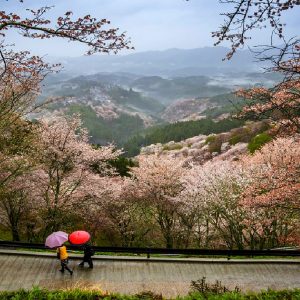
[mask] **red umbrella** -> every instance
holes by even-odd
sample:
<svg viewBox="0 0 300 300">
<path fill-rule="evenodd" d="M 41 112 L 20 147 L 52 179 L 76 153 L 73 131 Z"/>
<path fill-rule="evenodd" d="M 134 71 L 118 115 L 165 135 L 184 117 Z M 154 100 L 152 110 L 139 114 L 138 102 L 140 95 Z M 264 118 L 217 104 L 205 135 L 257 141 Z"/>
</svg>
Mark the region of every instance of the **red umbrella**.
<svg viewBox="0 0 300 300">
<path fill-rule="evenodd" d="M 90 240 L 90 236 L 91 237 L 89 233 L 85 231 L 73 231 L 69 236 L 69 242 L 74 245 L 81 245 L 86 243 Z"/>
</svg>

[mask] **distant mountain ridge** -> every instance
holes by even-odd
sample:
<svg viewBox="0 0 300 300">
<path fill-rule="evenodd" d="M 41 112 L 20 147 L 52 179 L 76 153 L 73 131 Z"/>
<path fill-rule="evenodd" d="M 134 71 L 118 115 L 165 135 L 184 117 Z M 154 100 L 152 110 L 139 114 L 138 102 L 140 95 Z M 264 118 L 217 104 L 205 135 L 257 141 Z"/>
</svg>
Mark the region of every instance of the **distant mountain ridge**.
<svg viewBox="0 0 300 300">
<path fill-rule="evenodd" d="M 84 56 L 72 58 L 71 57 L 53 58 L 49 58 L 53 61 L 59 61 L 63 64 L 65 72 L 79 75 L 85 75 L 103 72 L 125 72 L 134 73 L 143 76 L 151 76 L 155 75 L 168 77 L 181 76 L 211 75 L 222 74 L 228 72 L 241 72 L 246 70 L 249 72 L 255 72 L 259 70 L 259 65 L 254 62 L 253 54 L 248 50 L 243 50 L 237 51 L 236 55 L 229 61 L 227 60 L 223 61 L 230 49 L 223 47 L 203 47 L 205 48 L 187 49 L 172 49 L 161 51 L 151 51 L 141 52 L 125 55 L 102 55 Z"/>
<path fill-rule="evenodd" d="M 185 100 L 197 98 L 206 98 L 230 92 L 241 87 L 248 88 L 252 86 L 273 86 L 279 79 L 267 73 L 251 73 L 243 72 L 235 73 L 229 72 L 226 74 L 211 76 L 197 75 L 199 76 L 178 76 L 170 78 L 159 76 L 143 76 L 132 73 L 118 72 L 114 73 L 104 72 L 88 75 L 82 75 L 70 78 L 61 74 L 49 76 L 44 83 L 43 92 L 43 97 L 52 96 L 86 96 L 90 95 L 89 99 L 92 101 L 101 98 L 101 94 L 105 93 L 109 90 L 115 89 L 119 87 L 123 89 L 141 93 L 144 97 L 153 99 L 146 105 L 149 106 L 152 101 L 154 105 L 158 101 L 165 106 L 178 100 Z M 140 103 L 134 102 L 142 109 L 141 105 L 146 104 L 142 99 Z"/>
</svg>

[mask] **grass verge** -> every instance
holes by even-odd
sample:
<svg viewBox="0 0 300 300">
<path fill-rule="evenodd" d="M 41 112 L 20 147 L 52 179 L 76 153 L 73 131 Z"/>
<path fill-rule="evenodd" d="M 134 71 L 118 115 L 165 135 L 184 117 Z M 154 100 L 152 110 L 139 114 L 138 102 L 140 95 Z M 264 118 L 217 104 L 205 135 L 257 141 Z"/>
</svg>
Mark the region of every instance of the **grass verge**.
<svg viewBox="0 0 300 300">
<path fill-rule="evenodd" d="M 102 299 L 109 300 L 159 300 L 167 299 L 160 295 L 149 292 L 143 292 L 138 294 L 132 295 L 109 294 L 109 293 L 98 290 L 83 290 L 79 289 L 71 290 L 65 290 L 51 291 L 35 288 L 29 291 L 22 290 L 11 292 L 0 292 L 0 299 L 3 300 L 66 300 L 98 300 Z M 296 300 L 300 299 L 300 292 L 299 288 L 294 290 L 287 290 L 277 291 L 269 290 L 256 293 L 245 293 L 233 291 L 232 292 L 216 293 L 208 291 L 209 292 L 202 292 L 194 291 L 183 297 L 179 296 L 172 299 L 181 300 L 258 300 Z"/>
</svg>

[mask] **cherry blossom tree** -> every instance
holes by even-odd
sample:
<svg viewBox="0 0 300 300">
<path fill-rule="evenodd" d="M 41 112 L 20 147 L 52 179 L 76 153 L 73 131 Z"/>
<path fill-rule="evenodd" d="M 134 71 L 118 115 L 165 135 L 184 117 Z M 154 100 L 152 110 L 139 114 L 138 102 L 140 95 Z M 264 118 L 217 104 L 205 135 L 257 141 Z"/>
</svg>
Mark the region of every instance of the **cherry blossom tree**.
<svg viewBox="0 0 300 300">
<path fill-rule="evenodd" d="M 270 66 L 265 69 L 270 72 L 278 72 L 284 79 L 271 89 L 263 88 L 255 88 L 248 90 L 241 90 L 236 93 L 245 98 L 246 104 L 239 115 L 240 117 L 257 119 L 262 118 L 269 118 L 276 123 L 274 130 L 284 135 L 291 134 L 291 138 L 280 138 L 268 144 L 252 157 L 245 157 L 245 163 L 250 173 L 251 182 L 242 197 L 242 203 L 252 211 L 252 221 L 253 231 L 248 237 L 252 240 L 256 239 L 263 243 L 269 238 L 274 240 L 268 244 L 274 245 L 274 241 L 286 243 L 295 231 L 295 213 L 298 209 L 299 195 L 299 138 L 296 133 L 300 133 L 300 109 L 299 84 L 300 42 L 299 37 L 287 37 L 283 17 L 286 11 L 299 9 L 300 2 L 296 0 L 287 1 L 283 0 L 269 1 L 252 0 L 248 1 L 239 0 L 235 1 L 226 0 L 221 2 L 231 6 L 231 11 L 225 14 L 224 24 L 212 35 L 217 39 L 216 45 L 228 40 L 231 45 L 231 50 L 227 56 L 228 60 L 232 57 L 238 48 L 243 47 L 251 37 L 251 32 L 257 29 L 263 30 L 267 27 L 271 29 L 270 43 L 256 47 L 256 57 Z M 260 219 L 260 223 L 254 221 Z"/>
<path fill-rule="evenodd" d="M 36 100 L 39 90 L 41 81 L 50 73 L 58 71 L 59 65 L 51 65 L 43 61 L 41 57 L 31 55 L 28 51 L 16 52 L 12 50 L 11 46 L 6 44 L 6 35 L 10 30 L 14 30 L 23 36 L 28 38 L 39 39 L 52 38 L 56 37 L 63 38 L 69 41 L 75 41 L 87 45 L 88 49 L 87 54 L 91 54 L 97 52 L 116 52 L 124 48 L 129 48 L 130 41 L 127 40 L 124 33 L 118 34 L 118 28 L 109 28 L 110 23 L 107 19 L 97 20 L 89 15 L 76 19 L 72 19 L 72 12 L 66 12 L 64 16 L 58 17 L 54 25 L 46 16 L 51 7 L 43 7 L 36 10 L 29 10 L 31 16 L 23 17 L 13 12 L 0 11 L 0 135 L 5 131 L 20 118 L 38 107 Z"/>
<path fill-rule="evenodd" d="M 235 248 L 242 249 L 246 248 L 255 249 L 261 249 L 270 248 L 287 245 L 288 241 L 295 231 L 295 212 L 291 209 L 283 209 L 277 206 L 267 206 L 250 204 L 243 200 L 246 191 L 251 190 L 255 181 L 253 170 L 253 164 L 249 164 L 249 157 L 244 158 L 245 165 L 238 162 L 229 162 L 218 160 L 208 162 L 202 166 L 196 165 L 191 165 L 182 180 L 184 187 L 182 191 L 177 197 L 177 201 L 182 203 L 178 212 L 181 231 L 181 235 L 186 238 L 185 242 L 188 241 L 187 245 L 194 245 L 201 248 L 218 247 L 216 248 L 225 247 L 231 249 Z"/>
<path fill-rule="evenodd" d="M 12 233 L 13 238 L 16 240 L 20 239 L 19 228 L 20 221 L 25 217 L 25 213 L 28 209 L 28 206 L 25 200 L 27 194 L 26 190 L 27 184 L 26 178 L 34 168 L 36 165 L 35 155 L 39 148 L 39 144 L 36 125 L 30 122 L 20 119 L 16 119 L 14 123 L 4 129 L 0 135 L 0 211 L 0 224 L 9 229 Z"/>
<path fill-rule="evenodd" d="M 177 195 L 177 199 L 181 204 L 178 211 L 179 221 L 181 225 L 181 234 L 183 242 L 187 248 L 193 243 L 197 248 L 207 248 L 211 245 L 210 242 L 213 238 L 214 234 L 214 229 L 211 225 L 211 212 L 206 202 L 204 184 L 206 178 L 203 166 L 191 165 L 190 168 L 181 179 L 184 189 Z"/>
<path fill-rule="evenodd" d="M 247 177 L 239 166 L 231 163 L 220 161 L 209 162 L 202 166 L 193 166 L 187 173 L 184 179 L 184 184 L 185 188 L 179 196 L 184 205 L 187 215 L 191 215 L 194 225 L 194 229 L 197 245 L 206 247 L 209 245 L 222 246 L 222 244 L 231 249 L 237 247 L 241 249 L 244 247 L 243 232 L 244 226 L 242 223 L 245 217 L 245 213 L 242 207 L 238 205 L 241 194 L 247 183 Z"/>
<path fill-rule="evenodd" d="M 242 202 L 242 206 L 246 213 L 246 216 L 242 223 L 246 227 L 243 231 L 244 241 L 245 245 L 251 249 L 267 249 L 291 245 L 291 237 L 295 236 L 298 228 L 297 221 L 295 214 L 292 209 L 283 209 L 280 207 L 263 207 L 246 205 Z"/>
<path fill-rule="evenodd" d="M 28 51 L 14 52 L 5 42 L 7 31 L 14 30 L 26 38 L 39 39 L 47 39 L 56 37 L 85 44 L 88 47 L 87 54 L 92 54 L 98 52 L 105 52 L 103 53 L 116 52 L 125 48 L 129 49 L 130 41 L 126 38 L 124 33 L 119 33 L 119 28 L 110 28 L 110 22 L 106 19 L 98 20 L 88 15 L 74 19 L 70 11 L 66 12 L 63 16 L 59 16 L 54 23 L 45 17 L 51 8 L 46 6 L 35 10 L 27 10 L 32 16 L 25 17 L 13 12 L 0 11 L 0 77 L 1 81 L 0 88 L 0 114 L 2 122 L 4 116 L 11 116 L 13 112 L 15 117 L 22 113 L 30 111 L 34 108 L 33 104 L 39 91 L 39 84 L 48 73 L 57 71 L 59 66 L 45 63 L 42 58 L 34 55 L 32 56 Z"/>
<path fill-rule="evenodd" d="M 180 180 L 186 170 L 182 166 L 182 161 L 173 158 L 151 155 L 149 156 L 140 156 L 138 161 L 139 167 L 132 167 L 132 175 L 137 184 L 136 191 L 136 195 L 147 204 L 151 209 L 152 214 L 159 227 L 167 248 L 173 248 L 176 232 L 178 229 L 178 217 L 177 213 L 180 203 L 176 200 L 176 196 L 182 191 L 183 187 L 182 183 Z"/>
<path fill-rule="evenodd" d="M 20 220 L 27 197 L 26 190 L 29 186 L 22 185 L 22 189 L 15 185 L 30 176 L 31 183 L 36 183 L 31 188 L 41 199 L 45 200 L 48 213 L 50 219 L 59 212 L 58 208 L 60 201 L 70 199 L 85 178 L 86 172 L 82 165 L 90 159 L 115 157 L 118 153 L 112 154 L 112 147 L 104 147 L 98 152 L 82 141 L 75 145 L 83 147 L 84 152 L 80 154 L 79 148 L 73 153 L 69 151 L 68 155 L 79 154 L 75 161 L 65 156 L 58 156 L 66 150 L 63 146 L 64 141 L 69 145 L 69 138 L 74 141 L 75 136 L 69 131 L 70 136 L 63 135 L 63 128 L 56 127 L 58 136 L 50 134 L 50 127 L 45 122 L 43 134 L 32 131 L 32 123 L 23 120 L 25 116 L 39 107 L 36 100 L 40 90 L 40 84 L 47 74 L 59 71 L 59 64 L 51 65 L 43 61 L 41 57 L 31 55 L 28 51 L 14 52 L 12 45 L 7 45 L 6 38 L 8 31 L 14 30 L 26 38 L 39 39 L 52 38 L 56 37 L 85 44 L 88 48 L 87 53 L 88 55 L 98 52 L 108 53 L 130 48 L 130 41 L 126 38 L 124 33 L 119 33 L 119 29 L 110 27 L 110 23 L 107 19 L 98 20 L 88 15 L 75 19 L 70 11 L 66 12 L 63 16 L 59 16 L 53 24 L 46 16 L 51 7 L 42 7 L 36 10 L 27 11 L 31 16 L 25 17 L 13 12 L 0 11 L 0 138 L 1 142 L 0 157 L 1 164 L 0 171 L 0 192 L 3 196 L 1 200 L 1 223 L 8 223 L 13 232 L 14 238 L 18 239 L 20 234 L 15 232 L 18 226 L 15 219 Z M 50 148 L 44 148 L 44 152 L 38 151 L 34 154 L 32 144 L 32 132 L 41 137 L 41 146 Z M 79 162 L 79 155 L 84 161 L 75 175 L 75 163 Z M 29 172 L 37 162 L 43 164 L 43 168 Z M 62 160 L 55 163 L 53 159 L 57 156 Z M 54 138 L 49 140 L 47 145 L 45 138 Z M 65 140 L 58 144 L 60 138 Z M 41 155 L 48 153 L 48 157 Z M 66 179 L 70 179 L 69 186 Z M 74 177 L 72 182 L 71 173 Z"/>
<path fill-rule="evenodd" d="M 221 0 L 220 3 L 229 5 L 231 11 L 221 14 L 225 17 L 224 22 L 217 31 L 213 32 L 212 36 L 218 39 L 214 45 L 218 45 L 224 41 L 229 41 L 231 45 L 231 50 L 228 54 L 227 58 L 231 58 L 238 48 L 242 47 L 251 37 L 251 33 L 256 29 L 264 30 L 268 25 L 272 30 L 272 35 L 274 35 L 283 41 L 285 37 L 284 32 L 284 27 L 285 25 L 282 18 L 285 12 L 293 9 L 295 10 L 300 3 L 298 0 L 272 0 L 268 1 L 254 0 L 233 0 L 235 1 L 227 0 Z M 270 37 L 271 42 L 274 41 Z"/>
<path fill-rule="evenodd" d="M 102 195 L 95 195 L 89 202 L 89 209 L 84 217 L 85 222 L 87 222 L 95 237 L 98 237 L 107 242 L 111 245 L 127 247 L 138 246 L 147 244 L 147 238 L 148 234 L 153 228 L 153 224 L 152 217 L 147 206 L 136 197 L 136 184 L 132 179 L 125 177 L 116 176 L 112 177 L 106 177 L 107 182 L 106 186 L 108 189 L 102 188 Z"/>
<path fill-rule="evenodd" d="M 22 175 L 16 177 L 12 180 L 7 183 L 4 188 L 1 189 L 0 196 L 0 223 L 4 228 L 10 230 L 13 241 L 19 241 L 21 238 L 21 233 L 24 233 L 24 229 L 28 223 L 30 217 L 29 216 L 35 213 L 38 205 L 34 199 L 30 197 L 31 190 L 31 186 L 29 182 L 27 177 L 29 173 L 27 169 L 27 173 L 23 172 L 22 171 Z"/>
<path fill-rule="evenodd" d="M 68 215 L 72 215 L 73 210 L 79 202 L 80 203 L 94 193 L 101 191 L 101 184 L 93 185 L 98 178 L 100 182 L 101 177 L 107 176 L 112 174 L 112 170 L 107 163 L 109 160 L 114 159 L 120 155 L 121 151 L 116 149 L 111 145 L 95 149 L 88 142 L 88 136 L 86 130 L 81 128 L 81 123 L 78 117 L 70 119 L 56 117 L 55 119 L 41 122 L 41 146 L 42 150 L 37 158 L 41 167 L 32 174 L 31 182 L 34 190 L 33 195 L 38 199 L 41 204 L 41 209 L 45 226 L 45 234 L 57 230 L 68 223 L 67 219 Z M 101 165 L 101 174 L 95 174 L 93 168 L 94 164 Z"/>
<path fill-rule="evenodd" d="M 78 187 L 77 192 L 80 196 L 81 200 L 76 203 L 77 216 L 79 217 L 79 222 L 72 223 L 71 226 L 89 231 L 93 237 L 93 240 L 99 239 L 103 239 L 103 228 L 107 228 L 108 218 L 104 214 L 104 204 L 115 201 L 120 193 L 121 184 L 119 185 L 115 182 L 119 182 L 117 176 L 102 176 L 94 172 L 94 167 L 92 167 L 93 173 L 90 173 L 87 179 L 84 184 Z M 112 234 L 108 237 L 113 240 Z"/>
<path fill-rule="evenodd" d="M 4 129 L 0 135 L 0 188 L 10 180 L 19 175 L 31 165 L 34 163 L 32 156 L 39 147 L 37 135 L 36 125 L 30 122 L 19 119 L 16 119 L 14 123 Z"/>
<path fill-rule="evenodd" d="M 291 80 L 283 82 L 271 89 L 261 87 L 259 88 L 253 88 L 249 90 L 241 90 L 237 91 L 237 95 L 244 98 L 247 104 L 237 116 L 241 118 L 258 120 L 263 119 L 269 119 L 279 125 L 276 131 L 282 132 L 283 128 L 285 133 L 289 133 L 300 132 L 300 81 L 298 80 Z"/>
<path fill-rule="evenodd" d="M 248 234 L 249 244 L 256 240 L 262 246 L 272 247 L 280 245 L 285 245 L 297 235 L 299 202 L 300 196 L 299 191 L 300 167 L 299 136 L 287 138 L 279 138 L 266 145 L 253 156 L 245 157 L 243 162 L 248 170 L 251 181 L 243 193 L 241 200 L 242 205 L 249 208 L 249 218 L 253 222 L 246 224 L 251 229 Z"/>
<path fill-rule="evenodd" d="M 294 137 L 286 138 L 279 138 L 266 145 L 258 152 L 254 156 L 247 160 L 247 164 L 251 170 L 252 183 L 244 194 L 244 201 L 250 205 L 264 206 L 268 207 L 277 206 L 290 207 L 299 210 L 300 172 L 300 140 L 298 135 Z"/>
</svg>

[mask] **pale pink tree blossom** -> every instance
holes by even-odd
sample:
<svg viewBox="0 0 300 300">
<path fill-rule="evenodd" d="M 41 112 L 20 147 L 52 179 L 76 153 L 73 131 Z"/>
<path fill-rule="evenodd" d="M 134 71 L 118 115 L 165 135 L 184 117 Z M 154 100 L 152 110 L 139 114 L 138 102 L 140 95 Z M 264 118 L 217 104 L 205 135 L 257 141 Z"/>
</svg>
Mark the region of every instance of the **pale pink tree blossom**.
<svg viewBox="0 0 300 300">
<path fill-rule="evenodd" d="M 215 246 L 219 247 L 223 245 L 229 248 L 237 247 L 243 249 L 243 227 L 242 222 L 245 218 L 245 214 L 242 207 L 238 205 L 241 193 L 246 185 L 248 180 L 242 169 L 237 165 L 232 163 L 220 161 L 206 163 L 202 166 L 196 165 L 192 166 L 183 179 L 183 183 L 185 188 L 178 196 L 179 200 L 184 204 L 180 209 L 184 209 L 185 215 L 182 216 L 191 222 L 189 223 L 189 229 L 194 231 L 197 246 L 201 247 Z"/>
<path fill-rule="evenodd" d="M 137 190 L 136 196 L 143 200 L 149 207 L 153 216 L 159 227 L 167 248 L 172 248 L 174 244 L 174 240 L 176 235 L 176 231 L 178 227 L 178 217 L 177 213 L 180 202 L 177 201 L 176 196 L 183 190 L 183 185 L 180 179 L 186 171 L 182 166 L 183 162 L 174 158 L 151 155 L 149 156 L 140 156 L 138 162 L 139 166 L 132 168 L 132 175 L 137 184 L 136 192 Z"/>
<path fill-rule="evenodd" d="M 121 152 L 117 150 L 111 145 L 103 147 L 97 149 L 88 144 L 88 138 L 86 130 L 82 129 L 79 118 L 68 119 L 64 118 L 56 118 L 55 120 L 45 121 L 41 121 L 41 140 L 42 150 L 38 158 L 41 167 L 32 175 L 32 180 L 33 196 L 40 200 L 45 226 L 45 234 L 57 230 L 68 223 L 68 216 L 75 212 L 77 204 L 81 202 L 92 194 L 98 192 L 94 189 L 101 190 L 101 184 L 91 184 L 101 177 L 111 175 L 112 169 L 108 167 L 108 161 L 119 156 Z M 95 174 L 93 167 L 96 163 L 98 174 Z"/>
</svg>

